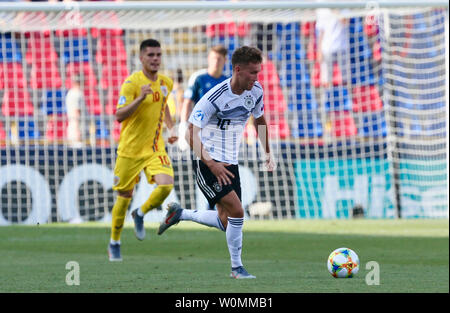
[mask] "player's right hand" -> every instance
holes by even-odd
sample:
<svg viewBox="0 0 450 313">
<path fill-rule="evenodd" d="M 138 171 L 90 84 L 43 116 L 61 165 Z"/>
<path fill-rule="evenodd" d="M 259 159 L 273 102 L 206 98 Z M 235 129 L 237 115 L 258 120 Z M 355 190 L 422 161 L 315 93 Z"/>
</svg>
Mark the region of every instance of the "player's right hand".
<svg viewBox="0 0 450 313">
<path fill-rule="evenodd" d="M 144 100 L 146 96 L 150 94 L 153 94 L 153 89 L 152 91 L 151 86 L 152 85 L 149 84 L 141 86 L 141 95 L 140 95 Z"/>
<path fill-rule="evenodd" d="M 211 162 L 208 166 L 213 174 L 215 175 L 220 185 L 228 185 L 232 183 L 231 178 L 235 177 L 233 173 L 226 169 L 226 167 L 232 165 L 226 163 L 211 161 Z"/>
</svg>

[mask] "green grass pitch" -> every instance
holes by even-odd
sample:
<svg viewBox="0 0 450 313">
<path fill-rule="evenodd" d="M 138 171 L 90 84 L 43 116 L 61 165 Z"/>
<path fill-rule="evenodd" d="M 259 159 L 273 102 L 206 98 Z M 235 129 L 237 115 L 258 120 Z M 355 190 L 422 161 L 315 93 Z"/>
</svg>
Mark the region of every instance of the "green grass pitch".
<svg viewBox="0 0 450 313">
<path fill-rule="evenodd" d="M 78 225 L 62 224 L 52 224 L 36 226 L 14 226 L 0 227 L 0 266 L 1 272 L 0 293 L 41 292 L 58 292 L 76 293 L 80 292 L 167 293 L 392 293 L 402 292 L 449 293 L 449 221 L 445 219 L 433 220 L 323 220 L 245 221 L 244 228 L 243 262 L 249 272 L 257 276 L 256 280 L 241 281 L 229 278 L 230 264 L 224 232 L 189 222 L 181 222 L 160 236 L 156 235 L 157 223 L 146 224 L 147 238 L 141 242 L 136 239 L 131 225 L 127 224 L 122 235 L 122 249 L 123 263 L 108 262 L 107 247 L 110 231 L 108 224 L 88 223 Z M 327 272 L 326 261 L 332 250 L 344 246 L 355 250 L 361 261 L 359 273 L 352 279 L 335 279 Z M 80 285 L 67 285 L 66 278 L 70 271 L 65 265 L 71 260 L 79 263 Z M 370 260 L 379 263 L 379 285 L 368 285 L 365 277 L 374 273 L 365 266 Z"/>
</svg>

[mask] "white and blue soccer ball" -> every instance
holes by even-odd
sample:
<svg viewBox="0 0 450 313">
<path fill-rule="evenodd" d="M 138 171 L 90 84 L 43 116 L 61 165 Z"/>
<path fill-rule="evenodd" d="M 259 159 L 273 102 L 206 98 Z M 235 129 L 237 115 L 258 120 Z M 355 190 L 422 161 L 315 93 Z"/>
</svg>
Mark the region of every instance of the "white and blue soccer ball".
<svg viewBox="0 0 450 313">
<path fill-rule="evenodd" d="M 360 264 L 358 256 L 354 251 L 348 248 L 343 247 L 335 250 L 329 255 L 327 263 L 328 270 L 333 277 L 338 278 L 350 278 L 358 273 Z"/>
</svg>

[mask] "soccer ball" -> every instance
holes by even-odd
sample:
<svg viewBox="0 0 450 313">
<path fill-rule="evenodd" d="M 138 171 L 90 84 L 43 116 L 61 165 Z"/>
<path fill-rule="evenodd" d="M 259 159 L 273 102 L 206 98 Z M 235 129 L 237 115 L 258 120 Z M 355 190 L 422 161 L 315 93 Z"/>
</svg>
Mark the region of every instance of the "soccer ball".
<svg viewBox="0 0 450 313">
<path fill-rule="evenodd" d="M 357 254 L 352 250 L 348 248 L 342 247 L 344 248 L 339 248 L 335 250 L 329 255 L 327 263 L 328 270 L 333 277 L 338 278 L 350 278 L 357 274 L 359 270 L 359 259 Z"/>
</svg>

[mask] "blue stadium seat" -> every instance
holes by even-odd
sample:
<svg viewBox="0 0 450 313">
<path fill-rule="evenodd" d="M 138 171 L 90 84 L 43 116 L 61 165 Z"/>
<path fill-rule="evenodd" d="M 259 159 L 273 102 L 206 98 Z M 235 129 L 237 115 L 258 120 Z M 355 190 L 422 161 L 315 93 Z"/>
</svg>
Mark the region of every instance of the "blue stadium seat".
<svg viewBox="0 0 450 313">
<path fill-rule="evenodd" d="M 292 133 L 292 137 L 309 138 L 315 138 L 323 136 L 323 128 L 321 123 L 316 113 L 309 112 L 305 114 L 298 114 L 298 124 L 293 126 Z"/>
<path fill-rule="evenodd" d="M 110 135 L 110 132 L 108 127 L 104 120 L 98 117 L 97 117 L 95 121 L 95 133 L 96 139 L 108 139 Z"/>
<path fill-rule="evenodd" d="M 314 95 L 312 94 L 311 89 L 301 85 L 297 85 L 297 88 L 292 88 L 288 98 L 289 103 L 288 104 L 288 109 L 296 113 L 298 112 L 302 112 L 315 110 L 318 108 L 318 104 L 316 100 Z"/>
<path fill-rule="evenodd" d="M 334 111 L 348 111 L 352 110 L 352 102 L 349 96 L 348 89 L 344 86 L 337 86 L 329 88 L 326 92 L 325 108 L 327 112 Z"/>
<path fill-rule="evenodd" d="M 315 138 L 323 136 L 323 128 L 321 123 L 316 113 L 309 113 L 307 114 L 299 114 L 298 119 L 298 124 L 293 126 L 292 132 L 292 136 L 296 138 Z"/>
<path fill-rule="evenodd" d="M 47 115 L 58 114 L 62 114 L 66 113 L 65 100 L 65 92 L 61 90 L 48 90 L 44 92 L 42 96 L 41 107 L 43 114 Z"/>
<path fill-rule="evenodd" d="M 64 39 L 63 59 L 65 64 L 73 62 L 81 62 L 90 61 L 90 56 L 88 44 L 88 39 L 85 37 L 78 37 L 71 39 Z"/>
<path fill-rule="evenodd" d="M 281 69 L 279 74 L 280 76 L 280 82 L 281 86 L 292 87 L 294 84 L 301 88 L 310 88 L 311 78 L 307 66 L 304 62 L 295 61 L 293 62 L 286 62 L 286 65 Z"/>
<path fill-rule="evenodd" d="M 11 33 L 0 33 L 0 62 L 22 62 L 22 55 L 19 43 L 15 41 L 15 40 L 16 39 L 12 38 Z"/>
<path fill-rule="evenodd" d="M 362 133 L 364 136 L 369 137 L 381 137 L 379 136 L 385 137 L 387 134 L 387 126 L 386 121 L 384 115 L 384 113 L 372 113 L 368 114 L 363 115 L 363 125 L 361 129 L 359 131 L 360 135 Z"/>
<path fill-rule="evenodd" d="M 23 139 L 39 139 L 40 137 L 40 133 L 38 128 L 34 121 L 35 120 L 18 120 L 15 124 L 15 126 L 17 130 L 17 135 L 18 139 L 22 140 Z M 10 128 L 9 133 L 10 139 L 12 136 L 12 128 L 11 130 Z"/>
</svg>

